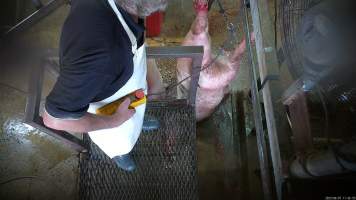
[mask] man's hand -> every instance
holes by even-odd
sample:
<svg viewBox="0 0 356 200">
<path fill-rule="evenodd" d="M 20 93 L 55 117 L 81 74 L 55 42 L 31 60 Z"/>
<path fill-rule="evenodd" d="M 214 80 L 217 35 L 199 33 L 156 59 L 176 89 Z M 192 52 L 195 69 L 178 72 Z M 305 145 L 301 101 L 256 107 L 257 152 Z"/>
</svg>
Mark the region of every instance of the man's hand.
<svg viewBox="0 0 356 200">
<path fill-rule="evenodd" d="M 135 113 L 136 112 L 135 109 L 129 109 L 129 107 L 130 103 L 131 103 L 129 98 L 126 98 L 120 105 L 117 110 L 115 114 L 111 116 L 112 125 L 112 128 L 119 126 L 125 122 L 126 121 L 130 119 Z"/>
</svg>

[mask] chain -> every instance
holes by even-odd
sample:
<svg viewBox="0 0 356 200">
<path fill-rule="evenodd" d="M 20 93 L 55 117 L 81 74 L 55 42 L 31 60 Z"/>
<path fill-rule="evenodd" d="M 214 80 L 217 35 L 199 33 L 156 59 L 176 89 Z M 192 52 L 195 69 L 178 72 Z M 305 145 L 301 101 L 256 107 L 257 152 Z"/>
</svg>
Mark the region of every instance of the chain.
<svg viewBox="0 0 356 200">
<path fill-rule="evenodd" d="M 227 15 L 226 11 L 223 6 L 220 0 L 217 0 L 218 5 L 220 10 L 219 9 L 219 13 L 223 16 L 224 22 L 225 22 L 228 33 L 228 37 L 224 44 L 222 45 L 225 47 L 227 47 L 229 44 L 232 45 L 236 44 L 237 40 L 236 36 L 237 32 L 237 27 L 233 24 L 235 23 L 230 22 Z"/>
<path fill-rule="evenodd" d="M 184 82 L 196 75 L 200 74 L 200 72 L 204 71 L 210 67 L 217 61 L 220 56 L 222 56 L 228 46 L 232 44 L 236 44 L 237 40 L 237 35 L 236 37 L 237 32 L 237 28 L 233 23 L 229 21 L 226 11 L 220 1 L 221 0 L 216 0 L 219 6 L 220 11 L 218 12 L 223 16 L 227 31 L 228 32 L 228 36 L 224 42 L 220 45 L 219 50 L 215 57 L 213 58 L 211 62 L 210 62 L 204 66 L 201 66 L 201 69 L 197 72 L 188 76 L 177 83 L 172 84 L 167 87 L 166 88 L 164 92 L 149 94 L 147 95 L 150 96 L 155 96 L 164 95 L 164 94 L 168 96 L 169 92 L 180 85 Z"/>
</svg>

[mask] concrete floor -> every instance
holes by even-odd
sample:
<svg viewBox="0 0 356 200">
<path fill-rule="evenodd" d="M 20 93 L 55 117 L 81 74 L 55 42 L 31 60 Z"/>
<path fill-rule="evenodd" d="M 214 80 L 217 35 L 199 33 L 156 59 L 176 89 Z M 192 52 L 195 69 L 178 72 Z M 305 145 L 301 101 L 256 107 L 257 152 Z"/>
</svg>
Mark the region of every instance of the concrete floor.
<svg viewBox="0 0 356 200">
<path fill-rule="evenodd" d="M 32 67 L 39 63 L 39 58 L 43 53 L 43 49 L 50 48 L 57 48 L 59 39 L 60 28 L 68 11 L 69 7 L 65 6 L 46 19 L 17 38 L 17 47 L 3 53 L 2 58 L 9 58 L 2 62 L 0 78 L 0 124 L 2 128 L 0 132 L 0 199 L 77 199 L 78 160 L 77 153 L 58 141 L 23 124 L 24 110 L 26 102 L 26 96 L 28 76 Z M 198 124 L 198 139 L 197 143 L 198 149 L 198 162 L 201 199 L 215 199 L 225 197 L 222 199 L 234 199 L 239 195 L 238 174 L 239 165 L 229 166 L 225 165 L 227 158 L 224 153 L 224 138 L 229 137 L 229 133 L 223 132 L 214 125 L 214 118 Z M 190 1 L 172 0 L 167 11 L 162 36 L 148 41 L 148 43 L 159 45 L 178 45 L 187 32 L 194 17 Z M 226 37 L 225 27 L 222 23 L 223 18 L 218 14 L 216 4 L 210 15 L 210 23 L 212 39 L 215 51 Z M 244 59 L 239 75 L 231 86 L 236 91 L 247 91 L 249 83 L 248 68 Z M 230 21 L 237 21 L 236 16 L 238 7 L 233 0 L 226 0 L 222 3 L 226 6 Z M 260 190 L 258 177 L 253 175 L 250 181 L 253 185 L 254 195 L 250 199 L 259 199 Z M 251 173 L 258 168 L 255 149 L 251 147 L 249 164 Z M 54 82 L 47 73 L 45 82 L 44 95 L 45 97 Z M 226 175 L 235 175 L 229 178 L 230 182 L 226 182 Z M 250 146 L 255 146 L 253 135 Z M 8 53 L 12 51 L 17 54 Z"/>
</svg>

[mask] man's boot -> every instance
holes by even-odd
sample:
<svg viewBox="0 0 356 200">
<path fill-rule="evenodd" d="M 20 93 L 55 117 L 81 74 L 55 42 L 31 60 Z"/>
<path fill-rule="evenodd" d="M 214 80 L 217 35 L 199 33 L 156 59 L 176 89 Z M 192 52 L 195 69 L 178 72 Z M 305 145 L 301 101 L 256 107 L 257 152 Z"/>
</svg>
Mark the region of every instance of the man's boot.
<svg viewBox="0 0 356 200">
<path fill-rule="evenodd" d="M 126 155 L 117 156 L 112 159 L 116 164 L 118 167 L 128 172 L 131 172 L 135 170 L 136 169 L 136 165 L 131 155 L 129 154 L 124 154 Z"/>
</svg>

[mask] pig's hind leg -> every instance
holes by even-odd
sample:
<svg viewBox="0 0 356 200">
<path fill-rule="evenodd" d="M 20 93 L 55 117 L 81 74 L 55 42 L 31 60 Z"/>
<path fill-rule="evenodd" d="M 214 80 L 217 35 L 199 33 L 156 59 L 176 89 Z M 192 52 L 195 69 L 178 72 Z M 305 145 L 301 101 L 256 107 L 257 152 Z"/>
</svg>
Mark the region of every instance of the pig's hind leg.
<svg viewBox="0 0 356 200">
<path fill-rule="evenodd" d="M 225 52 L 210 66 L 204 66 L 208 68 L 202 72 L 201 81 L 201 85 L 199 85 L 203 87 L 205 86 L 210 88 L 213 87 L 216 89 L 219 88 L 224 88 L 229 85 L 231 81 L 235 78 L 240 66 L 241 59 L 243 55 L 246 48 L 246 43 L 244 39 L 242 42 L 237 45 L 235 49 L 231 52 Z"/>
</svg>

